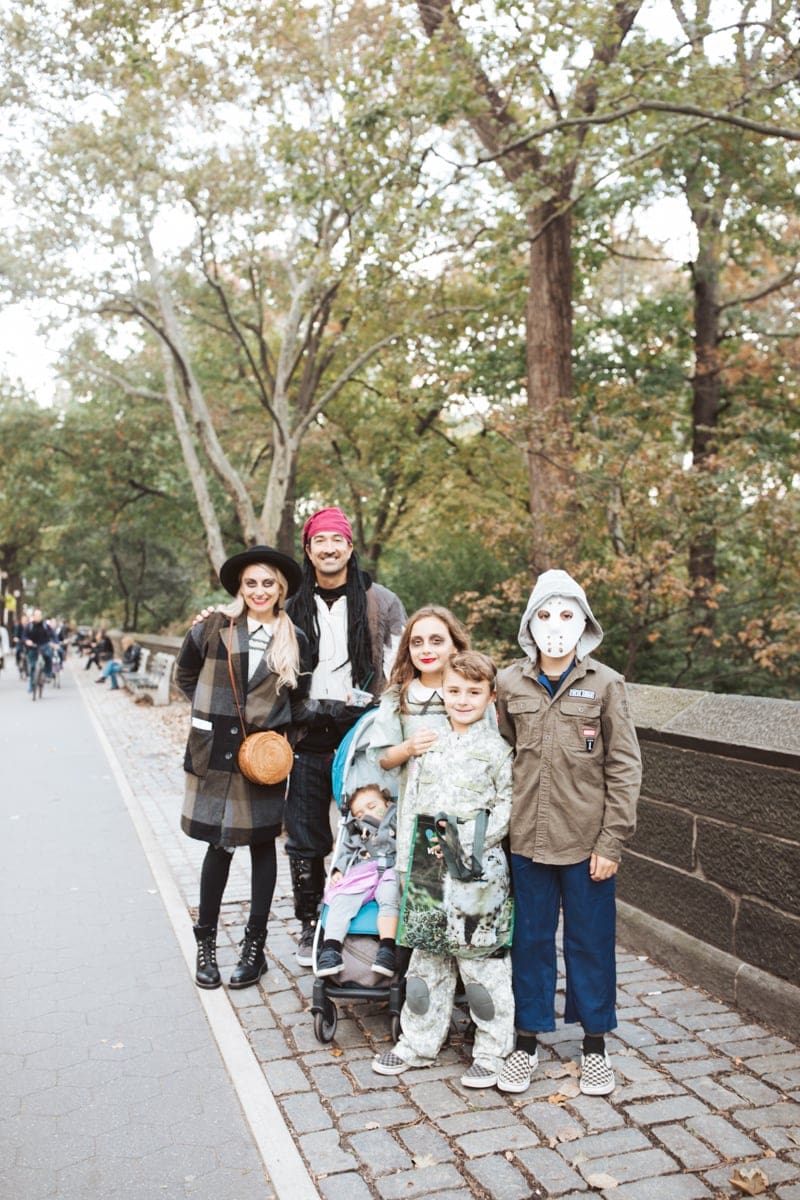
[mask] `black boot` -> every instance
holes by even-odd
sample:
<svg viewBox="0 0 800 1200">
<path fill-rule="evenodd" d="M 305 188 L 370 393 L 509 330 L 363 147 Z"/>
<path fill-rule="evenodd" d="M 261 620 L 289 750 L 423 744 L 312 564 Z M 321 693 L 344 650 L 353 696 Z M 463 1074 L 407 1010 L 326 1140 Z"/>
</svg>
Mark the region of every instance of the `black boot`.
<svg viewBox="0 0 800 1200">
<path fill-rule="evenodd" d="M 311 859 L 290 857 L 290 869 L 296 917 L 301 921 L 302 931 L 296 957 L 298 964 L 302 966 L 313 966 L 313 941 L 324 888 L 324 860 L 320 858 Z"/>
<path fill-rule="evenodd" d="M 195 925 L 193 929 L 197 943 L 197 953 L 195 981 L 198 986 L 205 989 L 215 989 L 221 985 L 221 978 L 216 959 L 216 928 L 212 926 L 205 926 Z"/>
<path fill-rule="evenodd" d="M 245 930 L 244 938 L 240 945 L 240 958 L 231 975 L 229 986 L 234 989 L 240 989 L 257 983 L 261 977 L 267 970 L 267 966 L 264 953 L 264 946 L 266 938 L 266 928 L 252 928 L 248 926 Z"/>
</svg>

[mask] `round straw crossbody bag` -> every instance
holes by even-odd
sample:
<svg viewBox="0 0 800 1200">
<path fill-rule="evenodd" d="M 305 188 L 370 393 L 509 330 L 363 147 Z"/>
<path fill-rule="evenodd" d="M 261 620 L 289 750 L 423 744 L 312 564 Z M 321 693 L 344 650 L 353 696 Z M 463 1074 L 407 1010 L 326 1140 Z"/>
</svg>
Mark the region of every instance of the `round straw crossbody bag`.
<svg viewBox="0 0 800 1200">
<path fill-rule="evenodd" d="M 238 751 L 237 762 L 241 773 L 251 782 L 264 785 L 273 785 L 284 781 L 291 772 L 294 757 L 292 749 L 286 737 L 274 731 L 259 732 L 247 734 L 242 710 L 240 706 L 233 673 L 231 651 L 234 627 L 231 621 L 228 648 L 228 663 L 230 679 L 237 711 L 245 737 Z"/>
</svg>

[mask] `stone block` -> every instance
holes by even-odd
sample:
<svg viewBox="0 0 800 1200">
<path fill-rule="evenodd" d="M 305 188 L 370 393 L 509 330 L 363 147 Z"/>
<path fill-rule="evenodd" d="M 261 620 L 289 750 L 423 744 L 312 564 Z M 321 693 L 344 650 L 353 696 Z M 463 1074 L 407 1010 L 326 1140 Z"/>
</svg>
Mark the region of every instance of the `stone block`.
<svg viewBox="0 0 800 1200">
<path fill-rule="evenodd" d="M 707 1106 L 695 1097 L 687 1096 L 679 1096 L 660 1099 L 655 1101 L 628 1105 L 626 1111 L 630 1118 L 638 1124 L 650 1126 L 661 1123 L 670 1123 L 684 1120 L 688 1117 L 704 1114 L 708 1112 Z"/>
<path fill-rule="evenodd" d="M 628 844 L 629 848 L 646 857 L 660 861 L 690 872 L 694 869 L 694 814 L 674 805 L 666 804 L 642 796 L 637 807 L 637 827 L 635 835 Z"/>
<path fill-rule="evenodd" d="M 432 1166 L 424 1171 L 414 1170 L 406 1172 L 398 1172 L 375 1179 L 375 1186 L 384 1200 L 403 1200 L 407 1197 L 422 1197 L 427 1198 L 447 1188 L 452 1189 L 460 1187 L 463 1183 L 462 1177 L 452 1164 L 446 1163 Z"/>
<path fill-rule="evenodd" d="M 511 1150 L 538 1145 L 539 1139 L 535 1133 L 521 1124 L 516 1125 L 508 1125 L 495 1129 L 477 1131 L 458 1138 L 456 1142 L 467 1158 L 476 1158 L 487 1154 L 502 1153 Z"/>
<path fill-rule="evenodd" d="M 283 1106 L 285 1114 L 297 1134 L 304 1134 L 309 1132 L 330 1129 L 332 1125 L 332 1120 L 314 1093 L 287 1095 L 283 1100 Z"/>
<path fill-rule="evenodd" d="M 681 1124 L 669 1124 L 656 1127 L 654 1133 L 670 1153 L 676 1157 L 684 1167 L 690 1170 L 697 1170 L 714 1166 L 718 1161 L 718 1155 L 687 1130 Z"/>
<path fill-rule="evenodd" d="M 794 987 L 800 986 L 800 919 L 780 912 L 754 900 L 744 899 L 740 904 L 735 927 L 735 953 L 747 962 L 786 981 Z"/>
<path fill-rule="evenodd" d="M 684 707 L 669 719 L 665 727 L 669 733 L 683 734 L 741 747 L 796 756 L 800 755 L 800 730 L 797 725 L 800 706 L 796 701 L 736 694 L 714 694 L 699 691 L 696 703 L 689 708 Z"/>
<path fill-rule="evenodd" d="M 547 1147 L 518 1151 L 517 1158 L 543 1188 L 547 1196 L 561 1196 L 568 1192 L 573 1195 L 577 1193 L 585 1194 L 586 1184 L 580 1175 L 569 1166 L 559 1154 Z M 530 1194 L 532 1200 L 538 1195 L 534 1192 Z"/>
<path fill-rule="evenodd" d="M 736 1158 L 759 1154 L 759 1148 L 756 1143 L 723 1117 L 708 1113 L 703 1115 L 689 1117 L 684 1126 L 711 1145 L 721 1157 Z"/>
<path fill-rule="evenodd" d="M 578 1165 L 581 1173 L 585 1179 L 594 1174 L 607 1174 L 622 1183 L 648 1179 L 648 1181 L 667 1175 L 676 1170 L 677 1162 L 661 1150 L 650 1148 L 634 1152 L 589 1159 L 585 1159 L 580 1155 L 574 1160 L 572 1165 Z"/>
<path fill-rule="evenodd" d="M 367 1184 L 360 1176 L 354 1172 L 333 1175 L 318 1181 L 321 1194 L 326 1200 L 371 1200 L 372 1193 Z"/>
<path fill-rule="evenodd" d="M 694 1175 L 676 1175 L 672 1174 L 657 1178 L 648 1178 L 627 1184 L 613 1191 L 614 1200 L 699 1200 L 712 1196 L 712 1192 Z"/>
<path fill-rule="evenodd" d="M 299 1138 L 299 1148 L 309 1164 L 312 1172 L 315 1176 L 330 1175 L 339 1172 L 354 1172 L 358 1170 L 358 1162 L 354 1155 L 341 1149 L 339 1133 L 333 1129 L 315 1131 Z"/>
<path fill-rule="evenodd" d="M 492 1196 L 493 1200 L 530 1200 L 531 1194 L 530 1185 L 520 1171 L 503 1157 L 498 1154 L 467 1165 L 467 1171 L 475 1179 L 479 1186 Z"/>
<path fill-rule="evenodd" d="M 705 877 L 739 894 L 760 898 L 786 912 L 800 916 L 800 845 L 740 827 L 698 818 L 697 827 L 697 853 L 698 863 Z"/>
<path fill-rule="evenodd" d="M 797 803 L 798 773 L 781 767 L 774 767 L 643 740 L 641 744 L 644 770 L 642 792 L 647 798 L 673 804 L 694 814 L 710 816 L 757 831 L 793 840 L 800 840 L 800 807 Z"/>
<path fill-rule="evenodd" d="M 416 1161 L 423 1158 L 428 1161 L 441 1162 L 453 1160 L 455 1155 L 447 1140 L 428 1124 L 415 1124 L 405 1129 L 398 1130 L 399 1139 L 406 1145 Z"/>
<path fill-rule="evenodd" d="M 350 1139 L 351 1147 L 371 1173 L 379 1174 L 399 1170 L 409 1170 L 413 1165 L 413 1160 L 409 1153 L 400 1146 L 390 1133 L 384 1130 L 371 1130 L 353 1135 Z"/>
<path fill-rule="evenodd" d="M 727 952 L 732 949 L 734 909 L 732 901 L 720 888 L 686 873 L 639 856 L 629 850 L 625 856 L 623 868 L 619 874 L 617 888 L 620 899 L 645 911 L 653 916 Z"/>
</svg>

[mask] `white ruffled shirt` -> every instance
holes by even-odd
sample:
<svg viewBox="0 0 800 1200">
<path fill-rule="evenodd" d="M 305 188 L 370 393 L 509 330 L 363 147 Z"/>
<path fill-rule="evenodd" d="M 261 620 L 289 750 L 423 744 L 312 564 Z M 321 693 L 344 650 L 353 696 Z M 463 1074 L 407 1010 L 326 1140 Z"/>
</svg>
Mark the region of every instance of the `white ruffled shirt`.
<svg viewBox="0 0 800 1200">
<path fill-rule="evenodd" d="M 272 626 L 263 624 L 257 620 L 248 616 L 247 620 L 249 637 L 248 680 L 252 679 L 270 644 L 273 634 Z"/>
</svg>

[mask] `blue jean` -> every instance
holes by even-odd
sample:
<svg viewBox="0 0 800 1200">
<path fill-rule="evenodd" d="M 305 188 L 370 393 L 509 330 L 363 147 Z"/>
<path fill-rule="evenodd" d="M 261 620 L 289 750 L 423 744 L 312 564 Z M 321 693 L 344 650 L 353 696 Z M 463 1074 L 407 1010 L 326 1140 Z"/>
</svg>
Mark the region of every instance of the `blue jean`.
<svg viewBox="0 0 800 1200">
<path fill-rule="evenodd" d="M 30 694 L 33 690 L 34 673 L 40 649 L 44 659 L 44 671 L 46 679 L 52 679 L 53 675 L 52 666 L 52 652 L 49 646 L 45 645 L 41 647 L 27 647 L 26 650 L 28 661 L 29 670 L 28 675 L 28 691 Z"/>
<path fill-rule="evenodd" d="M 119 684 L 116 677 L 122 670 L 121 664 L 112 658 L 105 666 L 100 673 L 99 678 L 110 678 L 110 687 L 115 690 L 119 688 Z"/>
<path fill-rule="evenodd" d="M 594 883 L 589 876 L 589 860 L 564 866 L 537 863 L 523 856 L 512 854 L 511 861 L 515 903 L 515 924 L 512 951 L 513 984 L 517 1030 L 533 1033 L 555 1030 L 555 998 L 557 979 L 556 931 L 560 912 L 563 908 L 563 946 L 566 974 L 565 1022 L 579 1022 L 588 1034 L 602 1034 L 616 1028 L 615 877 Z"/>
</svg>

